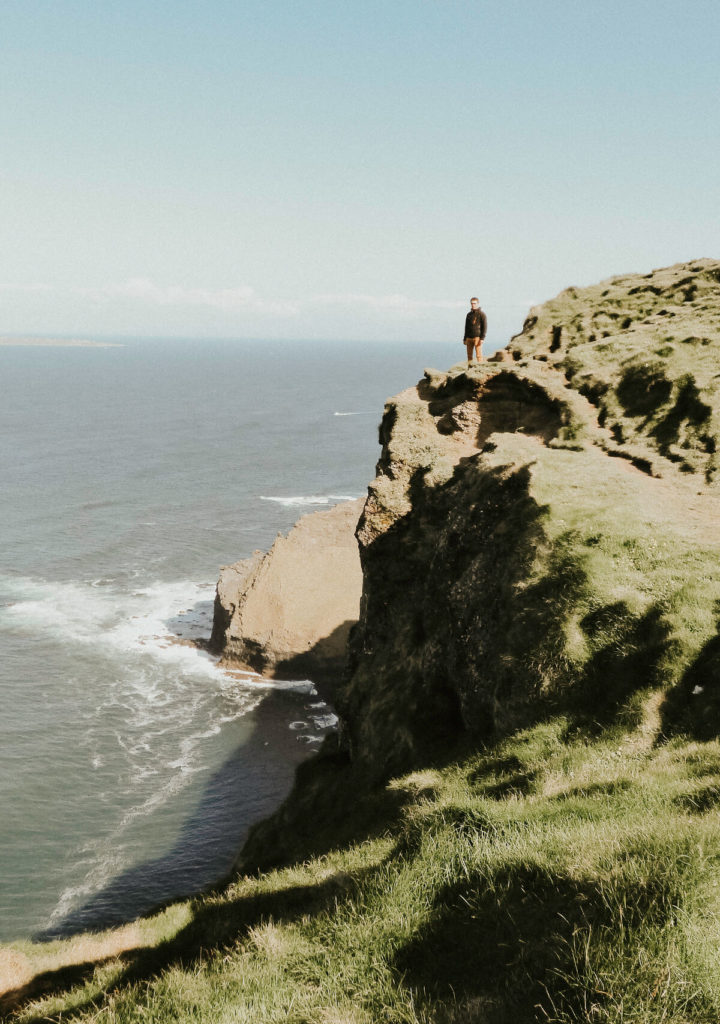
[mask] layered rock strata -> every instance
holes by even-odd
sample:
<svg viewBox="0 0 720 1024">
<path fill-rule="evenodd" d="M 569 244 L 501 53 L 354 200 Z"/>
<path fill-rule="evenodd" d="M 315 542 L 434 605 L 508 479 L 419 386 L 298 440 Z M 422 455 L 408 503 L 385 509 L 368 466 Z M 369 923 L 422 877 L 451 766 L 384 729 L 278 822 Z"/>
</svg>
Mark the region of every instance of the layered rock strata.
<svg viewBox="0 0 720 1024">
<path fill-rule="evenodd" d="M 254 671 L 266 676 L 281 679 L 311 679 L 326 687 L 343 671 L 349 630 L 358 618 L 362 576 L 354 531 L 364 502 L 357 500 L 302 517 L 286 536 L 279 535 L 269 552 L 255 552 L 252 557 L 223 568 L 217 586 L 211 648 L 222 654 L 222 664 Z"/>
</svg>

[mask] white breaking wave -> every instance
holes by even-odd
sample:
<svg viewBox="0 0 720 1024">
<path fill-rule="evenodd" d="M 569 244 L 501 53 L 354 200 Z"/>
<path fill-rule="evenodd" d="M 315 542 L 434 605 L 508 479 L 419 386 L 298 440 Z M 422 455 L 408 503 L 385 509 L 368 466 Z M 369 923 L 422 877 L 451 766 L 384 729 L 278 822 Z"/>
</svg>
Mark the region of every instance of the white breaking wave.
<svg viewBox="0 0 720 1024">
<path fill-rule="evenodd" d="M 292 692 L 314 696 L 318 694 L 314 683 L 310 680 L 285 680 L 269 679 L 258 676 L 249 676 L 251 680 L 251 686 L 253 690 L 274 690 Z M 234 670 L 228 670 L 234 673 L 235 674 Z"/>
<path fill-rule="evenodd" d="M 85 582 L 54 582 L 24 578 L 0 577 L 0 590 L 13 599 L 0 608 L 0 627 L 16 632 L 48 636 L 67 644 L 88 645 L 113 657 L 121 653 L 143 655 L 181 675 L 211 677 L 224 684 L 231 683 L 259 693 L 273 689 L 313 694 L 315 685 L 308 679 L 286 681 L 264 679 L 251 672 L 220 669 L 218 665 L 219 658 L 193 645 L 195 641 L 206 639 L 211 633 L 215 584 L 184 581 L 168 582 L 125 591 L 102 579 Z M 163 699 L 142 672 L 138 677 L 145 700 L 151 703 Z M 160 677 L 154 677 L 158 686 Z"/>
<path fill-rule="evenodd" d="M 275 502 L 287 507 L 292 506 L 323 505 L 328 505 L 346 501 L 356 500 L 359 496 L 357 495 L 331 495 L 321 496 L 317 495 L 311 496 L 269 496 L 259 495 L 260 500 Z"/>
<path fill-rule="evenodd" d="M 0 609 L 0 630 L 31 642 L 45 638 L 62 645 L 82 668 L 84 676 L 63 681 L 68 700 L 75 702 L 83 725 L 74 754 L 77 771 L 85 763 L 89 799 L 118 805 L 117 816 L 112 824 L 103 816 L 104 827 L 72 853 L 71 881 L 62 888 L 50 918 L 51 925 L 60 921 L 72 910 L 135 862 L 138 834 L 147 842 L 148 822 L 167 804 L 177 805 L 178 794 L 215 765 L 222 746 L 221 732 L 251 712 L 266 696 L 267 688 L 253 687 L 251 675 L 231 676 L 217 666 L 217 660 L 191 643 L 208 636 L 211 629 L 214 585 L 180 581 L 124 589 L 121 583 L 107 579 L 61 582 L 25 578 L 1 577 L 0 588 L 5 603 Z"/>
<path fill-rule="evenodd" d="M 334 729 L 338 724 L 338 717 L 327 709 L 327 714 L 312 716 L 312 722 L 316 729 Z"/>
<path fill-rule="evenodd" d="M 337 417 L 371 415 L 375 415 L 375 413 L 371 411 L 336 411 L 332 414 Z"/>
<path fill-rule="evenodd" d="M 170 663 L 178 669 L 207 675 L 216 673 L 215 659 L 197 648 L 176 643 L 178 639 L 192 641 L 207 637 L 211 631 L 214 590 L 213 584 L 199 584 L 188 581 L 160 583 L 132 590 L 122 589 L 105 580 L 57 582 L 20 578 L 4 578 L 0 583 L 2 589 L 12 600 L 0 610 L 0 625 L 18 632 L 28 632 L 53 637 L 65 643 L 87 644 L 99 649 L 142 652 Z"/>
</svg>

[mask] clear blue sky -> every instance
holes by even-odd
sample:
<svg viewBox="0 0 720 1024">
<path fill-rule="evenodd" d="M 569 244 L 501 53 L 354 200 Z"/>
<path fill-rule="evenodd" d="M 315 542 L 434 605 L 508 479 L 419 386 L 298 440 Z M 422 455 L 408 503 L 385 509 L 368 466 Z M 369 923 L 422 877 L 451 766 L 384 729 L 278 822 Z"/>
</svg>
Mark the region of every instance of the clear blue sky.
<svg viewBox="0 0 720 1024">
<path fill-rule="evenodd" d="M 720 4 L 715 0 L 510 0 L 487 2 L 444 0 L 319 0 L 315 2 L 218 0 L 4 0 L 0 8 L 0 177 L 0 333 L 183 335 L 354 340 L 458 338 L 469 295 L 479 294 L 497 345 L 520 327 L 529 304 L 549 298 L 562 288 L 704 256 L 717 256 L 720 201 Z"/>
</svg>

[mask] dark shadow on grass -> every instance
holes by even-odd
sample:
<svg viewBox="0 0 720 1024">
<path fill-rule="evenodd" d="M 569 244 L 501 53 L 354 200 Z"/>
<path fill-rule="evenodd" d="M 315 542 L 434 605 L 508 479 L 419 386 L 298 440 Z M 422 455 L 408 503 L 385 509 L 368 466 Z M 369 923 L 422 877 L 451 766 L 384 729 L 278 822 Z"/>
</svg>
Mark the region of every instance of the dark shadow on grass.
<svg viewBox="0 0 720 1024">
<path fill-rule="evenodd" d="M 482 794 L 498 800 L 514 796 L 522 796 L 530 792 L 538 773 L 524 765 L 516 755 L 504 756 L 491 756 L 483 757 L 477 766 L 468 776 L 468 782 Z"/>
<path fill-rule="evenodd" d="M 232 946 L 248 934 L 250 929 L 269 921 L 284 923 L 295 921 L 307 915 L 320 913 L 355 893 L 368 871 L 351 875 L 338 873 L 315 885 L 287 887 L 279 890 L 215 902 L 211 899 L 198 901 L 191 922 L 172 939 L 154 948 L 140 948 L 124 953 L 120 956 L 45 972 L 20 989 L 5 994 L 0 1002 L 0 1013 L 16 1011 L 25 1003 L 36 998 L 61 994 L 89 980 L 94 970 L 111 959 L 124 963 L 125 967 L 120 976 L 102 992 L 102 999 L 135 982 L 151 980 L 172 967 L 188 969 L 207 961 L 208 955 Z M 91 998 L 82 1004 L 62 1013 L 62 1021 L 71 1021 L 82 1015 L 96 1001 Z M 40 1024 L 49 1020 L 45 1015 L 30 1018 L 29 1024 Z"/>
<path fill-rule="evenodd" d="M 652 417 L 660 407 L 669 401 L 673 388 L 673 383 L 665 374 L 666 367 L 664 363 L 644 364 L 630 366 L 624 371 L 616 390 L 617 397 L 626 415 L 633 417 Z"/>
<path fill-rule="evenodd" d="M 669 446 L 678 443 L 681 439 L 682 430 L 684 425 L 698 429 L 712 417 L 712 407 L 702 401 L 700 397 L 700 393 L 693 377 L 688 373 L 676 382 L 677 390 L 677 396 L 674 404 L 665 416 L 657 423 L 652 432 L 657 441 L 661 452 L 666 453 Z"/>
<path fill-rule="evenodd" d="M 672 628 L 660 606 L 652 606 L 642 615 L 635 615 L 624 601 L 619 601 L 598 608 L 581 620 L 580 626 L 595 650 L 585 666 L 581 676 L 571 695 L 570 707 L 576 726 L 595 732 L 615 724 L 621 715 L 624 728 L 639 725 L 641 709 L 632 714 L 629 709 L 629 701 L 633 694 L 649 687 L 660 687 L 664 680 L 664 666 L 678 646 L 678 641 L 672 634 Z"/>
<path fill-rule="evenodd" d="M 532 1024 L 563 1008 L 562 1019 L 586 1020 L 586 992 L 578 978 L 574 956 L 583 946 L 583 938 L 600 933 L 611 946 L 621 942 L 628 929 L 670 919 L 680 895 L 673 887 L 673 880 L 661 876 L 649 884 L 635 883 L 631 871 L 619 892 L 619 904 L 608 899 L 601 882 L 568 876 L 533 864 L 519 863 L 490 872 L 482 869 L 447 886 L 438 896 L 425 924 L 397 955 L 393 964 L 407 985 L 445 1003 L 483 1007 L 480 1019 L 488 1024 Z M 475 819 L 464 820 L 459 808 L 456 821 L 451 823 L 461 837 L 478 828 Z M 608 993 L 598 991 L 590 994 L 599 1011 Z M 459 1011 L 459 1019 L 475 1019 Z"/>
<path fill-rule="evenodd" d="M 19 1010 L 30 1001 L 68 991 L 90 979 L 96 968 L 111 961 L 119 962 L 128 961 L 129 954 L 124 953 L 116 956 L 70 965 L 53 970 L 49 970 L 36 975 L 25 985 L 0 995 L 0 1019 L 5 1019 L 11 1014 Z M 32 1019 L 39 1021 L 49 1021 L 45 1016 Z"/>
<path fill-rule="evenodd" d="M 554 799 L 558 801 L 566 801 L 576 799 L 584 800 L 616 796 L 619 793 L 626 792 L 634 787 L 630 780 L 622 778 L 606 782 L 599 782 L 571 788 L 556 795 Z"/>
<path fill-rule="evenodd" d="M 692 792 L 676 797 L 674 803 L 686 811 L 693 814 L 704 814 L 717 809 L 720 804 L 720 785 L 716 784 L 710 784 Z"/>
<path fill-rule="evenodd" d="M 689 666 L 682 679 L 668 694 L 662 708 L 663 730 L 668 736 L 686 734 L 697 740 L 706 741 L 720 737 L 720 620 L 717 633 L 706 642 L 693 663 Z M 720 604 L 715 607 L 715 614 L 720 615 Z"/>
<path fill-rule="evenodd" d="M 112 962 L 117 964 L 128 963 L 137 950 L 130 953 L 123 952 L 113 956 L 105 956 L 93 961 L 87 961 L 81 964 L 74 964 L 37 974 L 26 984 L 3 993 L 0 997 L 0 1020 L 7 1020 L 33 1000 L 67 992 L 79 985 L 83 985 L 90 979 L 97 968 Z M 72 1012 L 62 1014 L 62 1020 L 71 1020 L 90 1006 L 90 1001 Z M 38 1024 L 46 1024 L 57 1019 L 44 1016 L 33 1017 L 32 1021 Z"/>
</svg>

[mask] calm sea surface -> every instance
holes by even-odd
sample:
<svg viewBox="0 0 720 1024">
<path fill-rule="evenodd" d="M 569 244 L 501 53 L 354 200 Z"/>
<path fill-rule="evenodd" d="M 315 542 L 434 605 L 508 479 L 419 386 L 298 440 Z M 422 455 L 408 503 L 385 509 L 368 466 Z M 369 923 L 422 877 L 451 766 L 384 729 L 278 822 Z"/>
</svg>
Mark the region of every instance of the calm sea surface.
<svg viewBox="0 0 720 1024">
<path fill-rule="evenodd" d="M 168 639 L 209 636 L 217 568 L 267 546 L 304 513 L 364 493 L 378 455 L 377 427 L 386 397 L 417 381 L 426 365 L 446 367 L 463 353 L 448 344 L 347 346 L 339 344 L 137 340 L 116 348 L 0 348 L 0 941 L 29 936 L 48 937 L 125 921 L 165 900 L 191 894 L 226 874 L 251 823 L 271 812 L 288 791 L 296 764 L 313 752 L 334 718 L 307 682 L 288 687 L 262 686 L 225 675 L 208 656 Z"/>
</svg>

